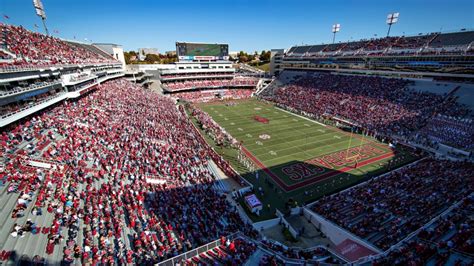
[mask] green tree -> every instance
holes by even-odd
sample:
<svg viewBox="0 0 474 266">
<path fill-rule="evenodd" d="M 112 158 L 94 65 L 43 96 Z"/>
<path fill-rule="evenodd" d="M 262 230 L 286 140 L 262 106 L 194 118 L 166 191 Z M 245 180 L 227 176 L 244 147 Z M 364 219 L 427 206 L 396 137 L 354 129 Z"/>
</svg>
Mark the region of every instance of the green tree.
<svg viewBox="0 0 474 266">
<path fill-rule="evenodd" d="M 261 50 L 263 51 L 261 52 L 259 57 L 261 61 L 266 62 L 270 61 L 271 53 L 270 51 Z"/>
<path fill-rule="evenodd" d="M 144 61 L 145 61 L 150 64 L 157 63 L 161 62 L 160 61 L 160 57 L 158 55 L 154 54 L 147 54 Z"/>
<path fill-rule="evenodd" d="M 131 62 L 131 57 L 134 56 L 136 57 L 137 55 L 138 54 L 134 51 L 130 51 L 128 52 L 124 52 L 124 56 L 126 63 L 126 64 L 130 64 L 134 62 L 132 60 Z"/>
</svg>

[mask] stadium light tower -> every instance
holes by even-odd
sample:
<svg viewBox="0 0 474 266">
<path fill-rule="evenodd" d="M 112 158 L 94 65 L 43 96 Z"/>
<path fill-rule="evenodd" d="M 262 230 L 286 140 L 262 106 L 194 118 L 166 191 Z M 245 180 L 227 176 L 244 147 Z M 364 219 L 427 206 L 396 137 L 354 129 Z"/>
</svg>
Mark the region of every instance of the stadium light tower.
<svg viewBox="0 0 474 266">
<path fill-rule="evenodd" d="M 333 42 L 332 42 L 334 45 L 336 33 L 340 31 L 340 24 L 334 24 L 332 27 L 333 37 Z"/>
<path fill-rule="evenodd" d="M 33 4 L 35 8 L 36 14 L 42 19 L 43 25 L 45 29 L 46 35 L 49 35 L 49 31 L 48 30 L 45 22 L 46 18 L 46 16 L 43 5 L 41 1 L 42 0 L 33 0 Z"/>
<path fill-rule="evenodd" d="M 387 34 L 387 38 L 389 36 L 391 28 L 392 25 L 398 22 L 399 17 L 399 13 L 397 12 L 393 13 L 391 13 L 387 15 L 387 17 L 386 22 L 389 26 Z"/>
</svg>

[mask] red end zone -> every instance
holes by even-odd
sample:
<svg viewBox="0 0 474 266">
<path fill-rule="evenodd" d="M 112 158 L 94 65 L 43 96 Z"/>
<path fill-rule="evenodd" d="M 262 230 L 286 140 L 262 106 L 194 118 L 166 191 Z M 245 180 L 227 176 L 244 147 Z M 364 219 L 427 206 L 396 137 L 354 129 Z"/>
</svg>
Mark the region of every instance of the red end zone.
<svg viewBox="0 0 474 266">
<path fill-rule="evenodd" d="M 376 162 L 385 159 L 393 157 L 395 154 L 393 150 L 388 151 L 380 148 L 380 146 L 375 147 L 369 144 L 359 147 L 355 147 L 345 150 L 325 155 L 308 160 L 305 162 L 295 163 L 281 168 L 282 172 L 295 182 L 294 184 L 288 184 L 279 176 L 270 170 L 249 151 L 243 146 L 242 151 L 259 167 L 277 183 L 281 188 L 287 192 L 301 188 L 305 186 L 317 183 L 321 181 Z M 356 167 L 356 156 L 353 155 L 358 153 L 357 163 Z"/>
</svg>

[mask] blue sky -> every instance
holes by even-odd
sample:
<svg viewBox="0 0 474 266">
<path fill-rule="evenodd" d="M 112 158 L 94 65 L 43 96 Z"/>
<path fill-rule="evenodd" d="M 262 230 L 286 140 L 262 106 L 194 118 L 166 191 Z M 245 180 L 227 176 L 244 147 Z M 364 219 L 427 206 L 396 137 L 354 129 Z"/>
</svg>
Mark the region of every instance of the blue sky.
<svg viewBox="0 0 474 266">
<path fill-rule="evenodd" d="M 336 40 L 355 40 L 386 35 L 387 28 L 385 17 L 390 12 L 400 12 L 400 22 L 392 27 L 391 35 L 410 34 L 443 30 L 458 30 L 462 28 L 474 28 L 474 1 L 470 0 L 443 1 L 439 0 L 170 0 L 166 1 L 122 0 L 43 0 L 48 19 L 47 24 L 51 32 L 58 29 L 61 38 L 82 40 L 86 38 L 95 42 L 110 42 L 122 44 L 126 50 L 136 49 L 140 47 L 155 47 L 160 51 L 175 50 L 175 41 L 200 42 L 218 42 L 229 43 L 230 51 L 251 51 L 275 48 L 287 48 L 296 44 L 314 44 L 332 42 L 331 25 L 336 22 L 342 24 Z M 32 0 L 0 0 L 1 19 L 5 23 L 4 14 L 10 17 L 8 23 L 22 26 L 34 30 L 35 23 L 41 26 L 41 20 L 35 15 Z"/>
</svg>

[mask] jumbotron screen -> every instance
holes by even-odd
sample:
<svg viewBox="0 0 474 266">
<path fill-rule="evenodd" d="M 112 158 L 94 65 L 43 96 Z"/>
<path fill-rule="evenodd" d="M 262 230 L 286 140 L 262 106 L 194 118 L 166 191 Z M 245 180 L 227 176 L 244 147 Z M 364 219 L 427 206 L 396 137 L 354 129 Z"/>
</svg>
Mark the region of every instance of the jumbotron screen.
<svg viewBox="0 0 474 266">
<path fill-rule="evenodd" d="M 182 43 L 176 42 L 176 49 L 179 60 L 228 60 L 228 44 L 215 44 L 193 43 Z"/>
</svg>

